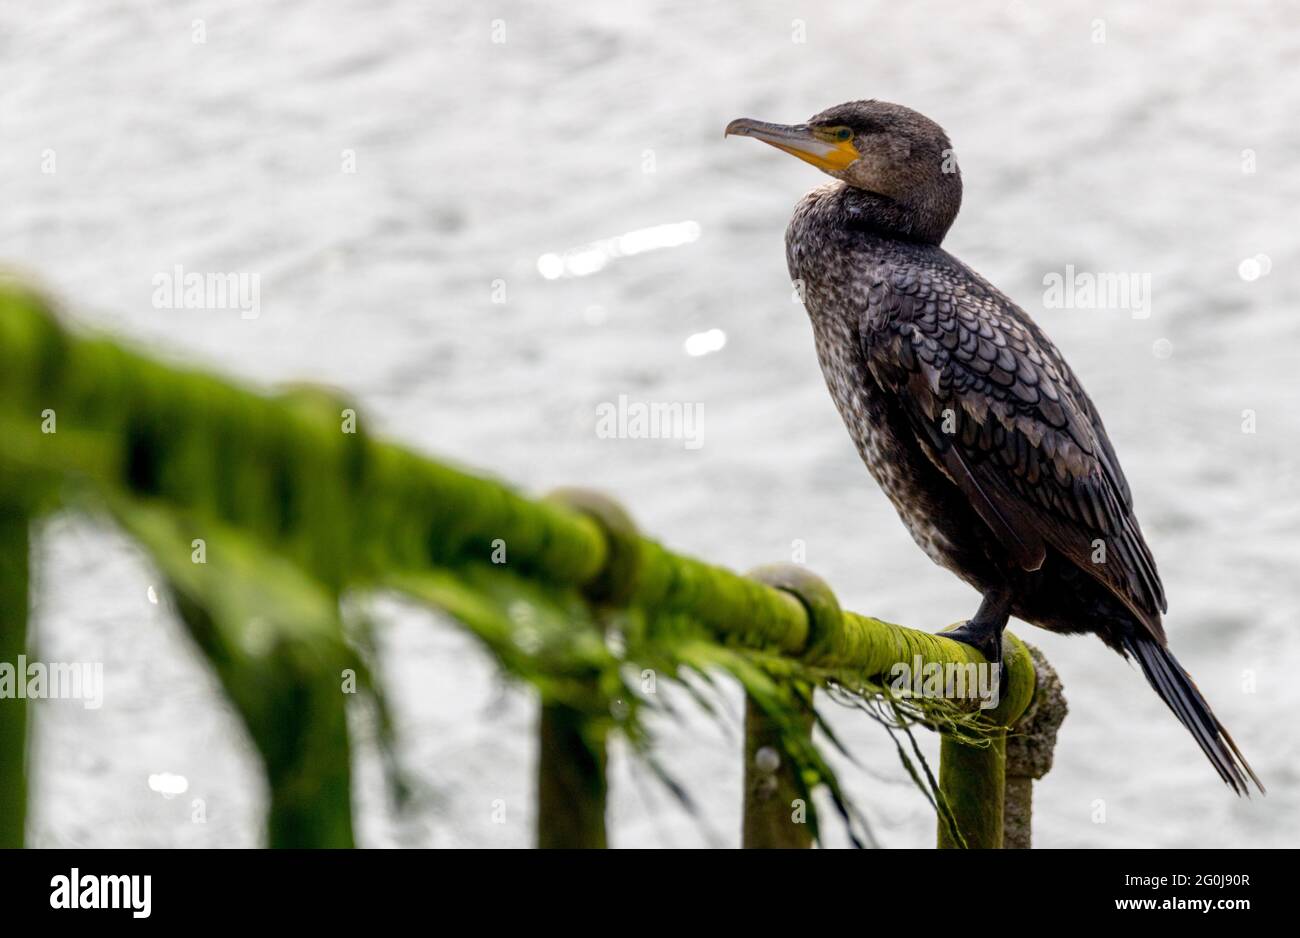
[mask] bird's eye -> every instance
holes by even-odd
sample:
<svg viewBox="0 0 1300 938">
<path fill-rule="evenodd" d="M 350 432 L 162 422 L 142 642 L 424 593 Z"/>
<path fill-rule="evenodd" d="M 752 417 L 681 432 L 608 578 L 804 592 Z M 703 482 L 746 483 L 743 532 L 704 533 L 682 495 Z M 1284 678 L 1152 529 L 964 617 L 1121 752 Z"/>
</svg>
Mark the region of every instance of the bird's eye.
<svg viewBox="0 0 1300 938">
<path fill-rule="evenodd" d="M 842 127 L 835 132 L 835 139 L 842 141 L 846 141 L 850 139 L 852 135 L 852 131 L 846 127 Z"/>
</svg>

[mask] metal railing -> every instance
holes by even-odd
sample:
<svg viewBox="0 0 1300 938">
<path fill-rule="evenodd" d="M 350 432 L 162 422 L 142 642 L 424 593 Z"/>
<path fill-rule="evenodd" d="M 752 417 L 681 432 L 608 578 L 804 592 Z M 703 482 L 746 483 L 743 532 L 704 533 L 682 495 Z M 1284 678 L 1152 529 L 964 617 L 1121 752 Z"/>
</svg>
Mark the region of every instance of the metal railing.
<svg viewBox="0 0 1300 938">
<path fill-rule="evenodd" d="M 166 582 L 179 618 L 218 678 L 259 752 L 271 793 L 266 835 L 271 846 L 353 846 L 347 699 L 358 688 L 382 703 L 382 686 L 366 652 L 366 625 L 343 613 L 345 596 L 395 590 L 448 614 L 480 639 L 506 672 L 536 688 L 541 700 L 537 844 L 547 847 L 605 847 L 605 742 L 617 732 L 660 773 L 645 714 L 663 706 L 655 682 L 725 671 L 746 690 L 743 842 L 752 847 L 809 846 L 822 830 L 811 793 L 824 787 L 856 842 L 871 839 L 822 751 L 835 740 L 813 706 L 815 691 L 861 707 L 887 726 L 914 778 L 936 806 L 940 847 L 1029 847 L 1031 780 L 1046 772 L 1064 704 L 1047 662 L 1008 632 L 1005 690 L 996 708 L 981 712 L 965 700 L 899 693 L 889 679 L 899 665 L 968 669 L 984 660 L 965 644 L 842 610 L 828 585 L 797 565 L 766 567 L 746 576 L 672 552 L 640 534 L 618 504 L 591 492 L 569 489 L 535 501 L 502 484 L 371 438 L 355 409 L 317 389 L 264 396 L 207 374 L 164 365 L 104 339 L 76 335 L 61 326 L 42 297 L 16 283 L 0 283 L 0 665 L 27 650 L 29 540 L 34 519 L 64 509 L 108 515 L 147 550 Z M 0 846 L 21 845 L 26 811 L 26 700 L 0 698 Z M 917 724 L 942 732 L 939 779 L 901 742 Z"/>
</svg>

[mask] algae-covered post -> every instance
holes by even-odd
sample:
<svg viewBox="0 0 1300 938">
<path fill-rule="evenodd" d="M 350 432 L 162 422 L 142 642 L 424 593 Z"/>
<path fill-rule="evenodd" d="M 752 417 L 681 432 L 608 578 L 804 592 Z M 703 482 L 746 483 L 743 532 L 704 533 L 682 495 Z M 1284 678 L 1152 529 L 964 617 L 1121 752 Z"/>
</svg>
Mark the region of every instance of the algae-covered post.
<svg viewBox="0 0 1300 938">
<path fill-rule="evenodd" d="M 540 716 L 537 791 L 537 845 L 541 848 L 603 848 L 607 846 L 606 817 L 607 785 L 606 774 L 608 730 L 602 718 L 562 703 L 543 702 Z M 635 587 L 641 562 L 640 539 L 630 515 L 617 502 L 602 493 L 579 488 L 563 488 L 552 492 L 545 501 L 565 508 L 593 521 L 602 538 L 592 555 L 594 575 L 583 585 L 583 593 L 592 621 L 600 624 L 607 609 L 626 605 Z M 600 699 L 599 687 L 589 687 L 593 699 Z"/>
<path fill-rule="evenodd" d="M 939 786 L 956 823 L 950 827 L 941 817 L 938 827 L 938 847 L 943 848 L 998 849 L 1002 847 L 1005 805 L 1006 751 L 1007 728 L 1020 718 L 1033 696 L 1036 678 L 1028 646 L 1010 633 L 1004 633 L 1003 664 L 1006 671 L 1006 681 L 1000 703 L 987 714 L 993 725 L 978 744 L 971 744 L 945 732 L 941 741 Z"/>
<path fill-rule="evenodd" d="M 608 846 L 605 819 L 607 787 L 605 774 L 606 752 L 604 732 L 581 712 L 561 704 L 548 704 L 541 707 L 539 738 L 537 805 L 537 847 L 560 849 L 601 848 Z"/>
<path fill-rule="evenodd" d="M 813 842 L 812 832 L 807 822 L 807 810 L 797 775 L 798 769 L 783 753 L 778 727 L 751 698 L 746 698 L 744 729 L 744 789 L 742 847 L 750 849 L 810 848 Z M 810 735 L 814 718 L 810 710 L 803 718 L 803 729 Z"/>
<path fill-rule="evenodd" d="M 29 518 L 27 512 L 11 499 L 2 499 L 0 503 L 0 665 L 15 664 L 26 651 L 28 608 Z M 27 799 L 26 795 L 27 713 L 26 700 L 14 693 L 2 693 L 0 697 L 0 849 L 21 847 L 23 843 Z"/>
</svg>

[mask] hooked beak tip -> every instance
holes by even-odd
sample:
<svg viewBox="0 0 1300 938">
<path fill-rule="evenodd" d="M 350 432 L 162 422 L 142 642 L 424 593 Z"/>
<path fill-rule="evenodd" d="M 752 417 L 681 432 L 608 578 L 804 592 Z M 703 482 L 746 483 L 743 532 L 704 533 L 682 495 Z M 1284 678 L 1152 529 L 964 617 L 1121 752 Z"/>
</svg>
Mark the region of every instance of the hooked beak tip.
<svg viewBox="0 0 1300 938">
<path fill-rule="evenodd" d="M 737 135 L 744 136 L 748 135 L 753 122 L 751 119 L 735 119 L 728 123 L 724 131 L 724 138 L 731 135 Z"/>
</svg>

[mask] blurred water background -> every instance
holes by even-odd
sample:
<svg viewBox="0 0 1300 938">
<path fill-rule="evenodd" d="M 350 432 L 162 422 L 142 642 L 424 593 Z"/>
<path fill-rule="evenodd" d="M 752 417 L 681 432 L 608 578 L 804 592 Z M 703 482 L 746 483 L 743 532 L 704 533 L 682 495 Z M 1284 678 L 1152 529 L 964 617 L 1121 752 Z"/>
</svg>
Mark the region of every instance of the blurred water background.
<svg viewBox="0 0 1300 938">
<path fill-rule="evenodd" d="M 1024 305 L 1056 339 L 1105 415 L 1167 587 L 1171 643 L 1271 790 L 1267 799 L 1235 800 L 1137 672 L 1092 638 L 1061 639 L 1013 622 L 1060 670 L 1070 704 L 1053 771 L 1035 790 L 1038 846 L 1294 846 L 1300 825 L 1295 667 L 1300 663 L 1300 396 L 1297 392 L 1300 153 L 1300 13 L 1284 3 L 1145 3 L 648 2 L 127 2 L 59 2 L 0 6 L 0 256 L 65 298 L 71 318 L 177 362 L 201 364 L 264 386 L 309 379 L 346 390 L 374 431 L 496 473 L 536 493 L 563 483 L 598 485 L 622 499 L 647 532 L 676 548 L 740 569 L 790 558 L 797 541 L 849 609 L 934 629 L 973 613 L 978 597 L 918 551 L 860 463 L 829 400 L 784 267 L 783 231 L 794 201 L 825 179 L 809 166 L 720 130 L 738 115 L 794 122 L 836 102 L 870 96 L 907 104 L 940 121 L 954 140 L 966 184 L 964 210 L 944 245 Z M 258 843 L 262 792 L 250 746 L 165 606 L 149 601 L 153 572 L 120 536 L 85 522 L 56 518 L 40 540 L 36 627 L 43 658 L 105 662 L 105 705 L 96 712 L 64 700 L 37 705 L 32 839 L 39 845 L 246 846 Z M 384 659 L 417 800 L 403 818 L 388 810 L 372 748 L 359 763 L 360 837 L 365 845 L 522 846 L 530 842 L 535 705 L 450 624 L 395 603 L 385 606 Z M 739 732 L 698 715 L 658 727 L 666 760 L 703 806 L 700 820 L 686 816 L 637 764 L 615 753 L 611 841 L 624 847 L 739 843 Z M 838 764 L 886 846 L 930 846 L 935 821 L 877 726 L 829 705 L 860 765 Z M 260 276 L 260 313 L 155 309 L 152 278 L 179 265 L 188 271 L 251 272 Z M 596 408 L 619 399 L 702 404 L 704 443 L 599 438 Z M 1044 276 L 1075 270 L 1150 275 L 1150 311 L 1044 308 Z M 620 257 L 537 260 L 627 232 L 687 222 L 682 245 Z M 163 772 L 185 777 L 187 793 L 167 800 L 148 781 Z"/>
</svg>

